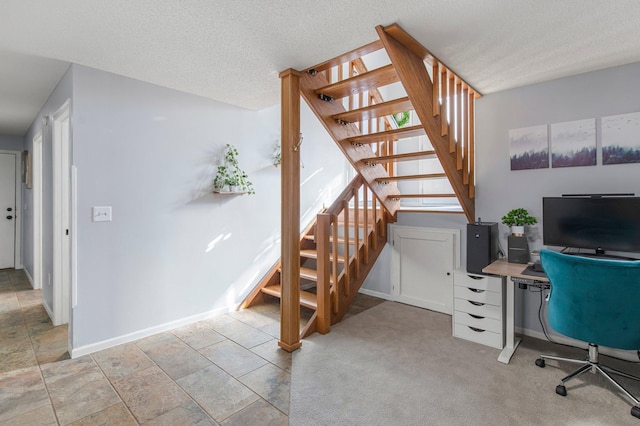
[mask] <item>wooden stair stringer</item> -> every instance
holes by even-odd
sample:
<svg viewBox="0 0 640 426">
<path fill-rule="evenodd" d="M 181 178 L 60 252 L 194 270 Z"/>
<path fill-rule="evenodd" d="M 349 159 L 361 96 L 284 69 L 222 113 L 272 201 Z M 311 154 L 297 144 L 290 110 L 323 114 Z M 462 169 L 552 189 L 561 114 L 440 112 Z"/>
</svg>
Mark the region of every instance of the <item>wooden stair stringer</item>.
<svg viewBox="0 0 640 426">
<path fill-rule="evenodd" d="M 277 260 L 253 289 L 244 299 L 237 308 L 237 310 L 249 308 L 259 304 L 264 303 L 264 294 L 261 290 L 266 287 L 280 284 L 281 257 Z M 300 242 L 301 251 L 309 244 L 307 237 L 311 235 L 312 237 L 315 227 L 316 221 L 315 219 L 301 231 Z"/>
<path fill-rule="evenodd" d="M 281 263 L 279 258 L 278 260 L 269 270 L 262 279 L 247 296 L 238 307 L 238 310 L 245 309 L 264 303 L 264 294 L 261 289 L 270 286 L 280 284 L 280 273 Z"/>
<path fill-rule="evenodd" d="M 387 172 L 382 165 L 369 166 L 360 160 L 372 157 L 371 147 L 364 145 L 352 144 L 348 139 L 362 135 L 354 124 L 341 125 L 336 122 L 331 116 L 347 112 L 340 102 L 327 102 L 319 99 L 315 91 L 329 84 L 326 78 L 322 73 L 318 73 L 314 76 L 308 73 L 304 73 L 301 78 L 300 87 L 301 95 L 355 169 L 364 179 L 367 186 L 377 197 L 387 212 L 393 217 L 401 205 L 398 201 L 390 199 L 387 195 L 398 192 L 397 185 L 393 183 L 386 185 L 377 184 L 376 179 L 389 176 Z"/>
<path fill-rule="evenodd" d="M 469 195 L 468 185 L 464 183 L 462 173 L 458 171 L 456 153 L 449 153 L 449 140 L 441 135 L 441 117 L 433 117 L 433 84 L 422 58 L 418 57 L 414 52 L 387 33 L 385 28 L 377 25 L 376 29 L 381 40 L 404 88 L 413 105 L 416 112 L 435 151 L 467 218 L 471 222 L 475 220 L 475 202 Z M 396 33 L 399 27 L 391 26 Z"/>
</svg>

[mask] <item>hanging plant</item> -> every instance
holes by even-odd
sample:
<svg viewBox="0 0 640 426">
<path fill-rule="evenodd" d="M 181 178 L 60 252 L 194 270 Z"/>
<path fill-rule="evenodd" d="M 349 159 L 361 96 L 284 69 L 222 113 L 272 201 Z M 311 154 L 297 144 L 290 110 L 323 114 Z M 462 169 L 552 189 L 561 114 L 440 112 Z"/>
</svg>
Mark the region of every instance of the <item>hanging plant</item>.
<svg viewBox="0 0 640 426">
<path fill-rule="evenodd" d="M 409 122 L 410 116 L 409 111 L 406 111 L 402 112 L 393 114 L 393 117 L 398 127 L 402 127 Z"/>
<path fill-rule="evenodd" d="M 218 166 L 216 175 L 213 180 L 214 192 L 221 192 L 225 191 L 232 192 L 242 192 L 250 194 L 256 194 L 252 182 L 249 181 L 247 173 L 240 168 L 238 160 L 239 153 L 236 147 L 227 143 L 225 150 L 224 161 L 223 165 Z"/>
</svg>

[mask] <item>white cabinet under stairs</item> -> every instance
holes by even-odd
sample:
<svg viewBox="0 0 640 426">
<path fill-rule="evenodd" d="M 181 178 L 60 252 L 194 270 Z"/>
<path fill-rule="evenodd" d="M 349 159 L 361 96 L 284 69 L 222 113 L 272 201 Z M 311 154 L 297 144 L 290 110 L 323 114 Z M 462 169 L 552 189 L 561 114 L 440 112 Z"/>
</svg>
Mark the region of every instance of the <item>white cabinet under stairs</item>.
<svg viewBox="0 0 640 426">
<path fill-rule="evenodd" d="M 398 226 L 392 226 L 392 256 L 391 275 L 394 297 L 397 301 L 447 314 L 452 314 L 453 302 L 453 272 L 459 264 L 459 230 L 454 230 Z"/>
</svg>

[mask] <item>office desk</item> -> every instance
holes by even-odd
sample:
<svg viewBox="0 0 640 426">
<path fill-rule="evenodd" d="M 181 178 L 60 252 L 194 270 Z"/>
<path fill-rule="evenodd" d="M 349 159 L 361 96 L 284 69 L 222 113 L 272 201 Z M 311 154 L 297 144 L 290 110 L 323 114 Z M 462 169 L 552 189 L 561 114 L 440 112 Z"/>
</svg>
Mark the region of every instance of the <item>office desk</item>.
<svg viewBox="0 0 640 426">
<path fill-rule="evenodd" d="M 514 283 L 508 284 L 506 286 L 505 309 L 506 307 L 505 320 L 505 346 L 498 357 L 498 361 L 505 363 L 509 363 L 510 359 L 521 341 L 521 339 L 515 337 L 515 333 L 514 324 L 515 320 L 514 313 L 514 300 L 515 298 Z M 504 259 L 499 259 L 482 269 L 482 272 L 489 274 L 496 275 L 529 279 L 542 283 L 549 283 L 547 278 L 522 274 L 528 265 L 526 264 L 509 263 Z"/>
</svg>

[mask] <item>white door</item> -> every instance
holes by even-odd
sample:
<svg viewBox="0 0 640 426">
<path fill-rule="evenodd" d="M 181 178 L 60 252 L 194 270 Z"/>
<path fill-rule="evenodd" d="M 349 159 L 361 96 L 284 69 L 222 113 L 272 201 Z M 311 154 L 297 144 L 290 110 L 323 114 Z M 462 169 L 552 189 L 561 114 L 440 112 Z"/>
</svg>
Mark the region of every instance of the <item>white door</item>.
<svg viewBox="0 0 640 426">
<path fill-rule="evenodd" d="M 453 297 L 453 272 L 458 262 L 458 248 L 459 234 L 457 230 L 393 226 L 392 276 L 392 283 L 395 300 L 416 306 L 452 315 Z"/>
<path fill-rule="evenodd" d="M 41 289 L 43 281 L 43 269 L 42 264 L 43 260 L 43 237 L 42 233 L 43 209 L 42 195 L 43 191 L 42 179 L 43 167 L 42 155 L 43 149 L 43 134 L 40 130 L 33 139 L 33 155 L 32 159 L 33 163 L 32 169 L 33 173 L 32 184 L 33 206 L 33 278 L 34 289 Z"/>
<path fill-rule="evenodd" d="M 16 154 L 0 153 L 0 253 L 0 269 L 7 268 L 15 268 L 15 263 L 16 220 Z"/>
<path fill-rule="evenodd" d="M 54 316 L 52 320 L 54 325 L 68 324 L 70 316 L 70 231 L 70 146 L 71 140 L 70 105 L 68 100 L 58 110 L 54 115 L 53 120 L 52 144 L 53 148 L 53 312 Z"/>
</svg>

